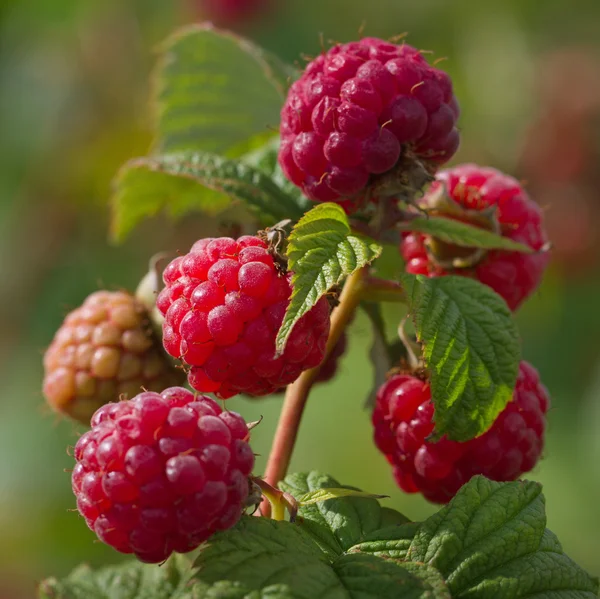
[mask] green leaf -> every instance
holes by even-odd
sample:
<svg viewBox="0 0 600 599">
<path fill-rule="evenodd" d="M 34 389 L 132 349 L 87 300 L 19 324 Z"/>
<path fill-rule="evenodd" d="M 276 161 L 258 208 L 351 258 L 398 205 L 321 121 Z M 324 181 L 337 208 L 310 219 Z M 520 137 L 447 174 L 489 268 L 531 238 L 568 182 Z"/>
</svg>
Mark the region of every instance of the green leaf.
<svg viewBox="0 0 600 599">
<path fill-rule="evenodd" d="M 382 247 L 375 241 L 352 232 L 346 215 L 341 207 L 332 203 L 325 203 L 317 206 L 304 215 L 290 233 L 287 254 L 289 261 L 288 267 L 294 273 L 292 278 L 293 290 L 290 303 L 277 336 L 276 345 L 278 351 L 283 351 L 287 340 L 296 322 L 315 305 L 318 300 L 333 286 L 342 282 L 344 278 L 375 260 L 381 254 Z"/>
<path fill-rule="evenodd" d="M 380 557 L 393 559 L 406 560 L 409 549 L 420 524 L 412 522 L 404 522 L 393 526 L 389 526 L 379 529 L 368 535 L 359 543 L 349 549 L 347 553 L 367 553 Z"/>
<path fill-rule="evenodd" d="M 325 596 L 330 599 L 363 598 L 394 599 L 399 596 L 413 599 L 447 599 L 449 595 L 441 577 L 428 567 L 416 568 L 384 560 L 368 554 L 355 554 L 327 557 L 302 527 L 286 522 L 278 522 L 262 518 L 244 517 L 235 528 L 216 535 L 202 547 L 195 564 L 197 568 L 193 593 L 194 599 L 245 599 L 249 598 L 290 599 L 312 599 Z"/>
<path fill-rule="evenodd" d="M 373 494 L 349 488 L 320 488 L 320 489 L 307 493 L 296 499 L 300 506 L 304 506 L 314 504 L 332 499 L 346 497 L 357 497 L 377 499 L 387 498 L 390 496 L 384 495 Z"/>
<path fill-rule="evenodd" d="M 94 572 L 88 565 L 78 566 L 64 581 L 51 578 L 42 581 L 37 592 L 40 599 L 192 599 L 188 586 L 189 579 L 192 573 L 191 564 L 187 558 L 180 556 L 173 556 L 162 566 L 143 564 L 136 560 L 126 562 L 116 566 L 104 567 Z"/>
<path fill-rule="evenodd" d="M 518 371 L 520 348 L 518 332 L 511 314 L 504 300 L 488 287 L 472 279 L 456 276 L 433 278 L 404 274 L 402 280 L 418 340 L 423 344 L 423 356 L 430 374 L 432 398 L 435 405 L 435 431 L 438 436 L 446 434 L 452 440 L 466 441 L 485 432 L 512 397 Z"/>
<path fill-rule="evenodd" d="M 241 159 L 246 163 L 260 170 L 269 176 L 276 185 L 282 189 L 297 206 L 299 211 L 297 217 L 293 215 L 288 217 L 296 220 L 315 205 L 302 193 L 301 189 L 290 181 L 284 174 L 278 162 L 278 154 L 280 143 L 280 138 L 276 137 L 266 144 L 259 148 L 251 152 L 244 155 Z"/>
<path fill-rule="evenodd" d="M 357 553 L 343 556 L 334 562 L 333 567 L 343 586 L 349 591 L 347 595 L 340 595 L 340 597 L 367 599 L 397 598 L 408 599 L 452 599 L 442 576 L 433 568 L 420 564 L 401 564 L 388 561 L 370 555 Z"/>
<path fill-rule="evenodd" d="M 222 153 L 235 147 L 242 148 L 245 142 L 259 134 L 264 137 L 271 127 L 275 136 L 280 119 L 280 110 L 290 82 L 297 77 L 297 71 L 257 45 L 230 32 L 219 31 L 207 24 L 186 27 L 168 39 L 161 48 L 161 57 L 154 78 L 154 99 L 156 135 L 156 152 L 163 153 L 186 150 Z"/>
<path fill-rule="evenodd" d="M 228 207 L 232 199 L 242 202 L 259 216 L 261 220 L 272 224 L 286 218 L 300 218 L 302 210 L 295 200 L 273 182 L 269 176 L 256 168 L 239 161 L 225 159 L 208 153 L 182 152 L 161 156 L 135 159 L 127 163 L 117 175 L 113 200 L 112 238 L 120 242 L 142 219 L 164 210 L 172 217 L 179 217 L 193 210 L 215 215 Z"/>
<path fill-rule="evenodd" d="M 565 555 L 555 537 L 545 529 L 546 521 L 543 497 L 539 483 L 524 481 L 509 483 L 499 483 L 477 476 L 464 486 L 447 506 L 421 524 L 411 543 L 406 559 L 434 567 L 443 575 L 454 599 L 510 599 L 522 597 L 557 599 L 580 599 L 596 597 L 598 586 L 595 581 Z"/>
<path fill-rule="evenodd" d="M 334 498 L 314 504 L 301 505 L 298 514 L 298 525 L 307 532 L 325 553 L 333 558 L 348 550 L 376 531 L 393 523 L 403 523 L 408 520 L 402 515 L 388 508 L 382 508 L 376 499 L 354 496 Z M 324 489 L 343 488 L 358 491 L 354 488 L 340 485 L 334 478 L 316 471 L 308 473 L 298 473 L 289 475 L 279 485 L 280 489 L 291 494 L 297 499 Z"/>
<path fill-rule="evenodd" d="M 400 226 L 401 231 L 413 231 L 431 235 L 445 242 L 464 247 L 473 247 L 485 249 L 495 249 L 525 253 L 531 253 L 535 251 L 531 247 L 495 233 L 454 219 L 434 216 L 428 217 L 418 217 Z"/>
</svg>

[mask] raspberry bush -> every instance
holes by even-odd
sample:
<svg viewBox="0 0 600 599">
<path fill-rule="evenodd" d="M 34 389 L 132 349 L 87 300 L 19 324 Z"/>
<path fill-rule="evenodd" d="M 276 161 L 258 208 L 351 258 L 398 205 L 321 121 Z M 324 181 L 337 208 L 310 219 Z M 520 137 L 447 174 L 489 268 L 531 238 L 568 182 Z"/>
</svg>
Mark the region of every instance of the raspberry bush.
<svg viewBox="0 0 600 599">
<path fill-rule="evenodd" d="M 244 236 L 202 238 L 161 265 L 154 295 L 148 300 L 148 274 L 135 297 L 124 292 L 98 292 L 68 316 L 45 354 L 44 394 L 52 407 L 90 426 L 73 444 L 72 487 L 78 512 L 100 541 L 136 558 L 96 572 L 84 565 L 64 580 L 48 579 L 40 584 L 40 598 L 85 599 L 92 597 L 164 598 L 419 597 L 439 598 L 542 597 L 586 599 L 597 596 L 599 583 L 568 558 L 547 526 L 541 485 L 521 479 L 542 459 L 550 398 L 535 368 L 523 360 L 513 312 L 537 290 L 550 257 L 541 211 L 517 181 L 493 168 L 468 165 L 439 170 L 457 151 L 459 110 L 449 75 L 433 66 L 412 46 L 370 38 L 333 46 L 298 71 L 250 42 L 205 25 L 181 31 L 161 46 L 165 56 L 155 74 L 155 154 L 129 161 L 116 177 L 111 235 L 119 242 L 144 218 L 161 210 L 183 218 L 191 209 L 216 215 L 233 203 L 247 208 Z M 374 386 L 364 419 L 400 492 L 416 493 L 445 507 L 421 523 L 379 504 L 383 497 L 360 491 L 320 472 L 287 473 L 303 413 L 313 385 L 338 377 L 337 361 L 353 340 L 346 327 L 363 310 L 373 327 Z M 256 468 L 249 423 L 228 408 L 232 396 L 271 396 L 283 406 L 265 468 Z M 253 104 L 235 98 L 237 77 L 252 82 Z M 359 409 L 366 398 L 348 396 L 346 410 Z M 391 323 L 387 303 L 397 303 L 401 316 Z M 268 123 L 279 129 L 265 138 Z M 198 74 L 204 85 L 189 85 Z"/>
</svg>

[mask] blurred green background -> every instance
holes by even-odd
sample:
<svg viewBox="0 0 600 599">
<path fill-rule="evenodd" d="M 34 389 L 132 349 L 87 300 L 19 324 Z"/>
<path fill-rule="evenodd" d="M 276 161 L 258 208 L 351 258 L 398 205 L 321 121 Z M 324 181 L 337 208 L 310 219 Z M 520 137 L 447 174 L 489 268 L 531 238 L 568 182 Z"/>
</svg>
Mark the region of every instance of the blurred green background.
<svg viewBox="0 0 600 599">
<path fill-rule="evenodd" d="M 35 581 L 52 574 L 63 575 L 83 559 L 98 565 L 121 557 L 97 542 L 73 509 L 68 470 L 73 462 L 64 449 L 76 440 L 77 428 L 49 413 L 41 397 L 42 354 L 67 310 L 79 305 L 88 293 L 101 287 L 133 289 L 146 268 L 148 256 L 162 249 L 187 249 L 192 241 L 219 226 L 219 221 L 196 216 L 176 225 L 156 219 L 141 226 L 122 247 L 107 244 L 109 181 L 126 158 L 145 153 L 149 147 L 148 78 L 157 45 L 174 27 L 202 18 L 200 0 L 0 0 L 0 402 L 0 599 L 31 597 Z M 454 162 L 475 161 L 493 165 L 526 180 L 528 188 L 544 209 L 554 246 L 552 264 L 542 288 L 518 314 L 526 358 L 537 366 L 553 398 L 545 460 L 530 476 L 545 483 L 549 523 L 571 556 L 595 574 L 600 574 L 600 321 L 599 221 L 600 217 L 600 3 L 590 0 L 580 2 L 507 0 L 493 4 L 471 0 L 272 0 L 256 18 L 229 25 L 290 60 L 320 52 L 320 32 L 326 41 L 355 39 L 364 22 L 365 34 L 386 38 L 409 31 L 408 43 L 448 59 L 443 65 L 453 76 L 461 108 L 462 146 Z M 436 509 L 419 497 L 403 495 L 394 485 L 386 463 L 372 445 L 370 421 L 362 406 L 371 383 L 371 369 L 364 354 L 371 337 L 366 319 L 361 314 L 353 323 L 350 346 L 336 381 L 316 390 L 309 404 L 293 463 L 294 470 L 321 469 L 348 483 L 391 496 L 387 503 L 417 520 Z M 253 438 L 260 472 L 271 441 L 281 398 L 254 401 L 232 399 L 230 405 L 250 420 L 265 417 Z"/>
</svg>

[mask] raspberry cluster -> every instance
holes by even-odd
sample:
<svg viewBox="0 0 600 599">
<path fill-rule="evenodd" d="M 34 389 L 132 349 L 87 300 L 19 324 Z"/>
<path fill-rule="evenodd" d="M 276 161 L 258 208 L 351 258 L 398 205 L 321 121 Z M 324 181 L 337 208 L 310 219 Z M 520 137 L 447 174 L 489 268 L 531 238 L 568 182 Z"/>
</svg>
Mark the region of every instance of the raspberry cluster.
<svg viewBox="0 0 600 599">
<path fill-rule="evenodd" d="M 248 479 L 254 464 L 254 455 L 247 441 L 249 434 L 245 421 L 237 413 L 222 411 L 216 402 L 205 396 L 196 396 L 185 388 L 171 387 L 161 393 L 143 392 L 131 400 L 105 405 L 96 412 L 91 421 L 92 429 L 77 440 L 74 453 L 77 463 L 72 474 L 72 487 L 77 500 L 77 507 L 87 524 L 103 542 L 123 553 L 134 553 L 140 560 L 151 563 L 163 562 L 172 552 L 189 552 L 217 531 L 232 527 L 241 516 L 249 491 Z"/>
<path fill-rule="evenodd" d="M 163 344 L 168 353 L 190 366 L 188 378 L 191 387 L 202 392 L 212 392 L 224 399 L 240 393 L 256 396 L 270 394 L 295 380 L 302 371 L 318 365 L 323 359 L 330 326 L 329 305 L 324 297 L 296 323 L 282 355 L 276 355 L 275 339 L 286 311 L 291 293 L 291 273 L 281 274 L 263 240 L 254 236 L 243 236 L 236 240 L 228 237 L 203 239 L 195 243 L 188 254 L 177 258 L 168 265 L 163 274 L 165 286 L 157 298 L 157 306 L 165 318 L 163 329 Z"/>
<path fill-rule="evenodd" d="M 432 170 L 452 157 L 459 145 L 459 134 L 456 126 L 459 110 L 450 79 L 446 73 L 429 65 L 418 50 L 406 44 L 397 45 L 375 38 L 365 38 L 360 41 L 337 45 L 308 64 L 301 77 L 291 86 L 281 113 L 281 142 L 279 162 L 286 176 L 314 201 L 336 201 L 363 194 L 377 176 L 393 171 L 402 155 L 416 157 Z M 342 204 L 350 211 L 354 203 L 342 200 Z"/>
<path fill-rule="evenodd" d="M 415 377 L 407 375 L 393 375 L 379 390 L 372 418 L 375 443 L 393 467 L 395 479 L 400 488 L 408 493 L 421 492 L 430 502 L 447 503 L 472 476 L 480 474 L 497 481 L 510 481 L 531 470 L 537 462 L 543 449 L 546 413 L 550 405 L 547 391 L 540 381 L 537 371 L 527 362 L 522 361 L 512 399 L 488 431 L 478 438 L 461 443 L 444 438 L 434 444 L 425 440 L 434 430 L 433 416 L 434 411 L 429 384 Z"/>
<path fill-rule="evenodd" d="M 174 368 L 151 330 L 146 309 L 130 294 L 123 292 L 98 291 L 90 295 L 81 306 L 69 314 L 56 334 L 44 357 L 45 375 L 43 385 L 43 392 L 52 409 L 85 423 L 101 405 L 119 398 L 132 397 L 143 389 L 159 391 L 171 385 L 179 384 L 184 378 L 183 372 Z"/>
<path fill-rule="evenodd" d="M 464 164 L 440 172 L 422 200 L 421 205 L 427 209 L 435 197 L 436 202 L 442 190 L 448 199 L 462 208 L 460 219 L 474 225 L 481 226 L 481 213 L 494 208 L 491 218 L 496 219 L 503 236 L 531 247 L 536 253 L 528 254 L 496 250 L 487 252 L 476 264 L 463 267 L 452 265 L 453 259 L 465 257 L 465 249 L 443 243 L 423 234 L 414 232 L 405 234 L 401 242 L 401 252 L 407 264 L 406 268 L 409 273 L 436 276 L 451 274 L 472 276 L 493 289 L 505 299 L 510 308 L 514 310 L 538 288 L 549 259 L 549 253 L 541 250 L 547 243 L 541 210 L 529 197 L 517 180 L 491 167 L 483 167 L 473 164 Z M 444 206 L 437 210 L 435 206 L 434 212 L 444 216 Z"/>
</svg>

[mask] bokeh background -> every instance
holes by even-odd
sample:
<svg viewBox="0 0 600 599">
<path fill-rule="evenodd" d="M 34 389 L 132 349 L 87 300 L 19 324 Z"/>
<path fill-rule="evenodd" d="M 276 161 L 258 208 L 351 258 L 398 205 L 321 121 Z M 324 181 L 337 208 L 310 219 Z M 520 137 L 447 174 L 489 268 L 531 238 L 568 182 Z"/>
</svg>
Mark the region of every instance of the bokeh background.
<svg viewBox="0 0 600 599">
<path fill-rule="evenodd" d="M 187 249 L 192 241 L 221 224 L 198 215 L 174 225 L 158 218 L 139 227 L 124 245 L 116 247 L 107 243 L 110 183 L 119 165 L 130 157 L 146 153 L 149 146 L 148 78 L 157 44 L 176 26 L 202 19 L 201 0 L 0 0 L 0 599 L 31 597 L 35 582 L 51 574 L 64 575 L 83 559 L 96 565 L 120 560 L 120 556 L 98 543 L 73 509 L 68 470 L 73 462 L 64 449 L 76 440 L 78 428 L 51 415 L 40 394 L 42 353 L 65 314 L 98 287 L 134 289 L 152 253 L 164 249 Z M 527 181 L 529 191 L 544 208 L 554 248 L 552 265 L 540 290 L 518 313 L 526 358 L 538 367 L 553 399 L 545 461 L 530 475 L 545 484 L 549 527 L 556 532 L 570 555 L 596 575 L 600 572 L 600 234 L 600 4 L 595 0 L 504 0 L 495 4 L 470 0 L 270 0 L 254 17 L 227 24 L 291 61 L 320 52 L 320 40 L 348 41 L 357 37 L 361 28 L 368 34 L 386 38 L 409 31 L 409 43 L 449 59 L 443 64 L 453 77 L 461 106 L 462 146 L 454 162 L 473 161 L 491 164 Z M 350 346 L 336 381 L 318 388 L 310 400 L 293 463 L 294 470 L 322 469 L 344 482 L 391 496 L 387 503 L 417 520 L 436 508 L 395 488 L 385 461 L 374 449 L 368 415 L 361 409 L 373 376 L 364 351 L 371 337 L 367 320 L 361 314 L 352 325 Z M 231 405 L 250 420 L 265 417 L 254 437 L 254 449 L 266 457 L 281 399 L 254 401 L 231 399 Z"/>
</svg>

